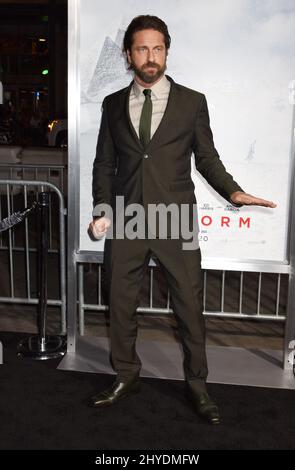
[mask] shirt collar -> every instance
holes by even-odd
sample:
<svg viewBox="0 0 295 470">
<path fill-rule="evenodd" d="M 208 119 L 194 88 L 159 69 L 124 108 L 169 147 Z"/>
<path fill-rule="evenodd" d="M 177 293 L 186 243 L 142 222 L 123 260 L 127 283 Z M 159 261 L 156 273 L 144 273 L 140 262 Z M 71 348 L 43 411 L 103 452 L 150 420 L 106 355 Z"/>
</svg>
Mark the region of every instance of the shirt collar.
<svg viewBox="0 0 295 470">
<path fill-rule="evenodd" d="M 165 75 L 163 75 L 163 76 L 156 84 L 151 87 L 150 88 L 152 92 L 152 96 L 153 96 L 157 99 L 159 99 L 163 93 L 166 93 L 170 88 L 170 83 L 168 79 L 167 79 Z M 137 99 L 139 97 L 145 88 L 139 84 L 134 80 L 133 87 L 134 93 Z"/>
</svg>

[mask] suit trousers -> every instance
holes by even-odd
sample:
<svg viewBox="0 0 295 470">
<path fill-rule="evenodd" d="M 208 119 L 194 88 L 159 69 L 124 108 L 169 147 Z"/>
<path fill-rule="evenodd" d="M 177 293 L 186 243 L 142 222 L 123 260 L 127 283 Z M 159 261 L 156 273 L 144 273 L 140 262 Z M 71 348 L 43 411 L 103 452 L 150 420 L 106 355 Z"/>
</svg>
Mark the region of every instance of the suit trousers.
<svg viewBox="0 0 295 470">
<path fill-rule="evenodd" d="M 140 375 L 141 362 L 136 350 L 136 342 L 138 325 L 136 310 L 139 304 L 139 296 L 142 283 L 151 255 L 155 255 L 164 273 L 170 292 L 172 307 L 176 318 L 183 350 L 183 365 L 185 378 L 189 385 L 197 391 L 205 391 L 205 383 L 208 371 L 205 347 L 205 322 L 203 314 L 203 275 L 201 269 L 201 249 L 183 250 L 181 240 L 171 239 L 136 239 L 132 240 L 126 239 L 106 239 L 105 246 L 105 266 L 108 288 L 110 316 L 111 361 L 117 376 L 124 380 Z"/>
</svg>

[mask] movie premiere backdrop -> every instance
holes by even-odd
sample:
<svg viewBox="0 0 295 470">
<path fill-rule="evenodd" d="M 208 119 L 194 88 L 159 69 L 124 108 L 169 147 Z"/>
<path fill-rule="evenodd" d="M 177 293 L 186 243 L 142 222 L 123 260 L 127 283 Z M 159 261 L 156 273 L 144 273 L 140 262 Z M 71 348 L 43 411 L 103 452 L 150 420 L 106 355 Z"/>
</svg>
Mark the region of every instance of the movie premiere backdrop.
<svg viewBox="0 0 295 470">
<path fill-rule="evenodd" d="M 80 4 L 80 49 L 79 53 L 81 89 L 80 114 L 80 230 L 79 251 L 103 251 L 104 240 L 91 241 L 86 230 L 92 217 L 92 197 L 91 192 L 92 168 L 101 116 L 101 105 L 105 96 L 128 85 L 132 79 L 132 74 L 127 69 L 122 50 L 122 40 L 127 26 L 133 17 L 140 14 L 151 14 L 159 16 L 167 23 L 172 40 L 168 58 L 167 72 L 176 82 L 204 93 L 207 98 L 215 145 L 226 168 L 246 192 L 277 202 L 277 208 L 248 207 L 236 208 L 229 204 L 213 190 L 196 170 L 192 159 L 192 177 L 195 184 L 200 232 L 199 236 L 203 259 L 219 257 L 238 260 L 267 260 L 284 263 L 287 257 L 287 241 L 292 158 L 291 141 L 293 131 L 295 56 L 295 5 L 293 1 L 283 0 L 274 2 L 259 0 L 147 0 L 143 3 L 135 0 L 110 0 L 103 2 L 92 0 L 82 0 Z"/>
</svg>

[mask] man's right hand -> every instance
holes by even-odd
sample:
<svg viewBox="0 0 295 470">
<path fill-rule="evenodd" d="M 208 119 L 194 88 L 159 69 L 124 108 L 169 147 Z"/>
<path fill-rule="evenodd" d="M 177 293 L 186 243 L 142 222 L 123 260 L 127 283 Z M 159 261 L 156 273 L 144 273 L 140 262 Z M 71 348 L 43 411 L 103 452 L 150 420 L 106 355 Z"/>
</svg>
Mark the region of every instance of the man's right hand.
<svg viewBox="0 0 295 470">
<path fill-rule="evenodd" d="M 104 236 L 111 225 L 111 221 L 109 218 L 105 217 L 101 217 L 101 218 L 93 220 L 89 225 L 89 229 L 91 232 L 94 238 L 99 239 L 103 237 Z"/>
</svg>

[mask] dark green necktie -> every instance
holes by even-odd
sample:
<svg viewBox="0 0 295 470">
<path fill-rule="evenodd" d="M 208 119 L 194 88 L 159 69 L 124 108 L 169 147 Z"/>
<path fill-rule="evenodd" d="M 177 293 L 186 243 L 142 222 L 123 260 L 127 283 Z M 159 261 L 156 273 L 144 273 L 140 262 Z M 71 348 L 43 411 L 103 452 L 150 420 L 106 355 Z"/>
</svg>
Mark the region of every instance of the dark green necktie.
<svg viewBox="0 0 295 470">
<path fill-rule="evenodd" d="M 147 147 L 150 141 L 151 131 L 152 106 L 151 93 L 151 89 L 145 89 L 144 88 L 143 93 L 145 96 L 145 102 L 144 102 L 141 114 L 139 126 L 139 137 L 144 147 Z"/>
</svg>

